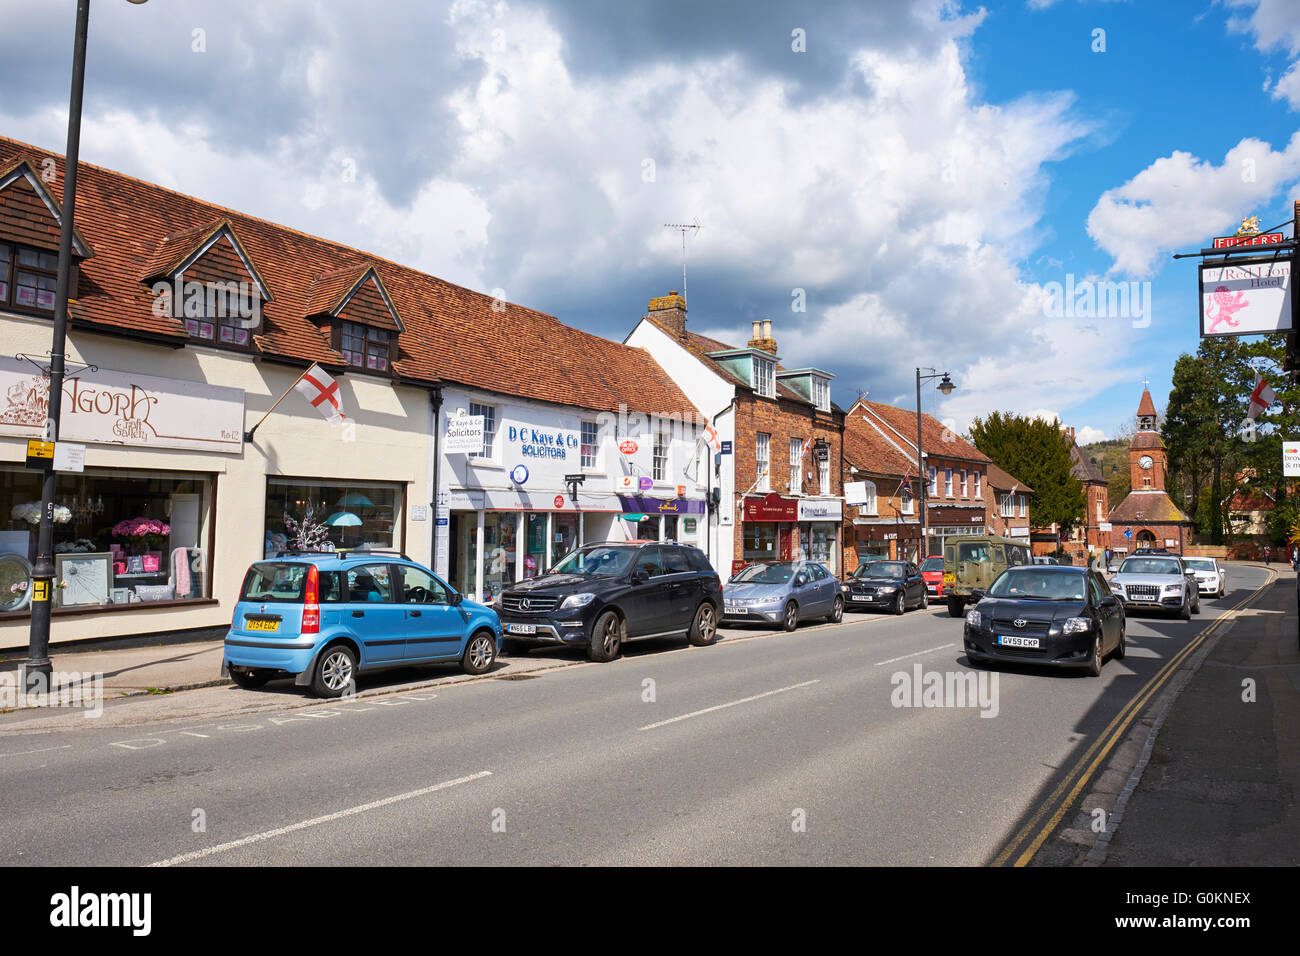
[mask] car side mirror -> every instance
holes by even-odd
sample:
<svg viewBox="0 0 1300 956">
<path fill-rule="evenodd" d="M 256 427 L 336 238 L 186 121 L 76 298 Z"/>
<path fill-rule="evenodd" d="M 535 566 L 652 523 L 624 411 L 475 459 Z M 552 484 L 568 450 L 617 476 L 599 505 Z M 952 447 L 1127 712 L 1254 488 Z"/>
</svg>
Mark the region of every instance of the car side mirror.
<svg viewBox="0 0 1300 956">
<path fill-rule="evenodd" d="M 971 594 L 971 598 L 972 602 L 977 603 L 985 597 L 985 591 L 981 589 L 974 589 Z"/>
<path fill-rule="evenodd" d="M 796 587 L 801 587 L 805 586 L 808 582 L 807 577 L 801 574 L 796 577 L 794 583 Z"/>
<path fill-rule="evenodd" d="M 648 570 L 641 568 L 637 568 L 633 570 L 631 579 L 634 584 L 646 583 L 651 578 Z"/>
<path fill-rule="evenodd" d="M 465 598 L 461 593 L 453 591 L 450 597 L 450 602 L 452 606 L 460 606 Z"/>
</svg>

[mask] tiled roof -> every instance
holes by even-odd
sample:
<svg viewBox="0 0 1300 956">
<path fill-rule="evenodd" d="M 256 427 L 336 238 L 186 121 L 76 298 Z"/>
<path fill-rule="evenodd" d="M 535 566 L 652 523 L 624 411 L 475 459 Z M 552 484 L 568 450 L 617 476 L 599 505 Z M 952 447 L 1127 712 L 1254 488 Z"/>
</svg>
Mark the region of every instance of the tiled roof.
<svg viewBox="0 0 1300 956">
<path fill-rule="evenodd" d="M 928 456 L 950 458 L 977 462 L 990 463 L 990 459 L 971 444 L 951 431 L 933 416 L 923 413 L 921 417 L 923 449 Z M 915 454 L 916 440 L 916 411 L 862 399 L 859 404 L 882 425 L 894 441 L 902 445 L 909 455 Z"/>
<path fill-rule="evenodd" d="M 890 443 L 859 413 L 851 413 L 845 415 L 845 428 L 843 440 L 843 456 L 846 462 L 860 471 L 879 475 L 898 476 L 900 480 L 905 476 L 916 477 L 916 462 L 906 456 Z"/>
<path fill-rule="evenodd" d="M 991 488 L 1009 492 L 1014 486 L 1017 492 L 1033 493 L 1033 489 L 1026 484 L 990 462 L 986 468 L 987 476 L 987 483 Z"/>
<path fill-rule="evenodd" d="M 1161 438 L 1155 431 L 1138 431 L 1134 436 L 1130 444 L 1130 449 L 1162 449 L 1165 447 Z"/>
<path fill-rule="evenodd" d="M 1070 453 L 1072 460 L 1071 475 L 1085 482 L 1106 484 L 1105 480 L 1097 466 L 1083 455 L 1076 442 L 1071 441 Z"/>
<path fill-rule="evenodd" d="M 1173 502 L 1164 491 L 1137 490 L 1132 492 L 1118 505 L 1111 510 L 1110 519 L 1111 523 L 1137 524 L 1148 523 L 1191 522 L 1188 518 Z"/>
<path fill-rule="evenodd" d="M 152 293 L 142 280 L 149 270 L 170 262 L 180 246 L 194 247 L 226 220 L 274 297 L 263 309 L 263 329 L 253 338 L 258 350 L 298 363 L 318 362 L 345 373 L 342 356 L 331 347 L 328 329 L 309 320 L 309 309 L 333 290 L 312 290 L 321 277 L 349 269 L 353 263 L 372 263 L 408 331 L 399 337 L 400 355 L 392 367 L 399 376 L 417 383 L 448 381 L 518 397 L 599 410 L 617 410 L 621 403 L 638 412 L 699 412 L 646 352 L 566 326 L 552 316 L 493 298 L 339 244 L 191 197 L 109 170 L 83 163 L 78 178 L 76 226 L 97 254 L 82 264 L 80 297 L 69 305 L 73 326 L 148 335 L 181 346 L 189 341 L 177 319 L 152 314 Z M 38 170 L 47 155 L 55 159 L 55 181 L 46 185 L 53 195 L 62 195 L 63 157 L 0 136 L 0 170 L 26 159 Z"/>
<path fill-rule="evenodd" d="M 1148 390 L 1144 388 L 1137 413 L 1138 417 L 1145 416 L 1156 416 L 1156 410 L 1150 394 Z"/>
</svg>

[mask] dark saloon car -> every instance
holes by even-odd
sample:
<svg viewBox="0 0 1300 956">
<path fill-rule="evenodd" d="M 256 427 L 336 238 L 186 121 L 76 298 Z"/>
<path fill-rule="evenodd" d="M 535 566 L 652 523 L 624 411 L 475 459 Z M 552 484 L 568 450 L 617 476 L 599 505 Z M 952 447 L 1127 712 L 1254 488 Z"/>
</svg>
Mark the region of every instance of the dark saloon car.
<svg viewBox="0 0 1300 956">
<path fill-rule="evenodd" d="M 1099 573 L 1085 567 L 1024 565 L 1006 569 L 985 593 L 976 591 L 977 605 L 967 612 L 964 628 L 964 648 L 969 660 L 975 665 L 995 661 L 1042 664 L 1085 668 L 1094 676 L 1099 676 L 1106 656 L 1112 652 L 1121 660 L 1125 654 L 1125 616 L 1123 606 Z"/>
<path fill-rule="evenodd" d="M 918 567 L 913 562 L 893 560 L 878 560 L 863 563 L 841 587 L 847 608 L 851 610 L 882 609 L 900 615 L 911 607 L 928 608 L 928 594 L 925 582 Z"/>
<path fill-rule="evenodd" d="M 590 660 L 603 662 L 615 659 L 626 641 L 683 634 L 697 647 L 715 643 L 722 610 L 722 581 L 699 549 L 669 542 L 601 542 L 582 547 L 568 554 L 546 574 L 514 584 L 503 592 L 497 605 L 507 652 L 519 653 L 531 646 L 561 645 L 584 647 Z"/>
</svg>

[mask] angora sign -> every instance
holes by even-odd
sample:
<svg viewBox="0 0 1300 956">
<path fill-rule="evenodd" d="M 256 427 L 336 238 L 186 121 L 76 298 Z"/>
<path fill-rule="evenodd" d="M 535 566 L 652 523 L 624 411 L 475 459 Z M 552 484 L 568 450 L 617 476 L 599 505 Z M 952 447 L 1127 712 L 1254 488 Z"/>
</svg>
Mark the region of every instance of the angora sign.
<svg viewBox="0 0 1300 956">
<path fill-rule="evenodd" d="M 1200 266 L 1201 337 L 1259 334 L 1292 330 L 1291 277 L 1291 260 L 1270 258 Z"/>
<path fill-rule="evenodd" d="M 238 453 L 242 450 L 244 422 L 244 391 L 237 389 L 102 369 L 95 371 L 84 369 L 64 379 L 59 437 L 61 441 L 204 450 Z M 0 356 L 0 434 L 29 437 L 42 435 L 49 408 L 49 378 L 28 362 Z"/>
</svg>

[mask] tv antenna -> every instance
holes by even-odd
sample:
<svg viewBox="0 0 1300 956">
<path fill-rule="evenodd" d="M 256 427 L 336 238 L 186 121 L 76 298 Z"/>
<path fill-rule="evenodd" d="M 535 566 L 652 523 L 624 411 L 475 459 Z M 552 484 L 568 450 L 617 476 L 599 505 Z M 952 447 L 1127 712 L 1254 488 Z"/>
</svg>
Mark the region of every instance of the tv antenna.
<svg viewBox="0 0 1300 956">
<path fill-rule="evenodd" d="M 686 280 L 686 236 L 688 231 L 698 231 L 701 227 L 697 217 L 692 224 L 664 224 L 665 228 L 675 229 L 680 231 L 682 235 L 682 266 L 683 270 L 682 291 L 684 305 L 687 301 Z"/>
</svg>

